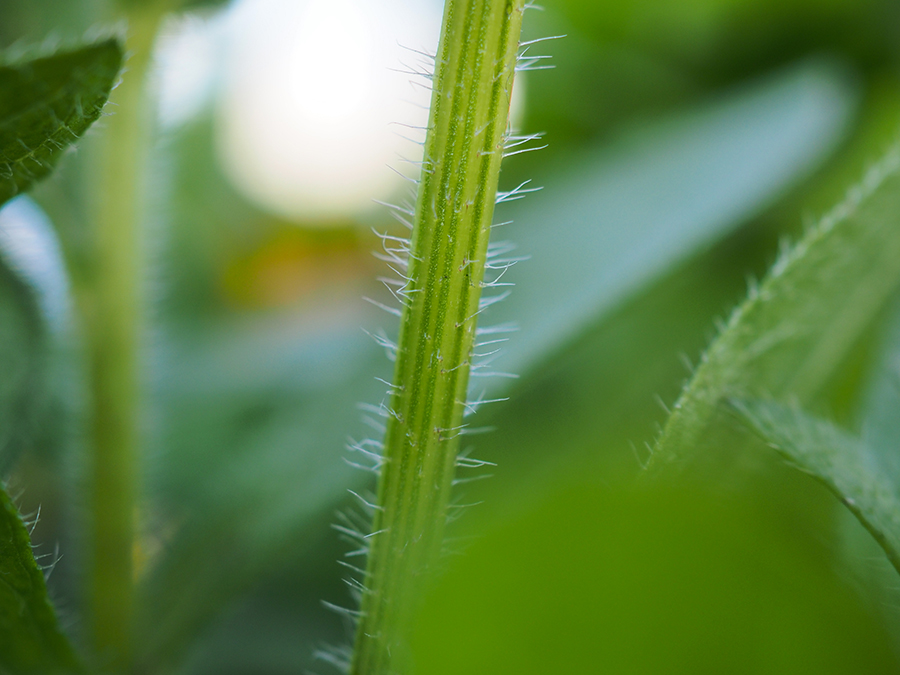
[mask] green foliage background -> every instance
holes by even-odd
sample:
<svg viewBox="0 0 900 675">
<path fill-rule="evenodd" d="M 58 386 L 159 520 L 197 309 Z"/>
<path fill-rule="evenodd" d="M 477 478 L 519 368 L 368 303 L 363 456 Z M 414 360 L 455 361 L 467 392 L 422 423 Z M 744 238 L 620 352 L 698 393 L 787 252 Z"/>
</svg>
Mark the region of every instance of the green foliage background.
<svg viewBox="0 0 900 675">
<path fill-rule="evenodd" d="M 500 180 L 506 190 L 529 178 L 546 189 L 497 215 L 515 221 L 501 233 L 532 259 L 514 268 L 515 292 L 486 319 L 520 324 L 497 364 L 521 376 L 495 385 L 489 397 L 510 396 L 478 413 L 478 423 L 496 430 L 474 438 L 473 456 L 496 464 L 492 478 L 461 487 L 459 503 L 476 503 L 452 529 L 447 573 L 426 597 L 411 648 L 420 672 L 774 673 L 895 672 L 900 662 L 900 621 L 896 574 L 873 539 L 820 482 L 786 465 L 770 441 L 797 462 L 812 431 L 798 438 L 780 420 L 816 416 L 810 427 L 854 446 L 862 436 L 879 459 L 865 466 L 897 487 L 900 370 L 896 289 L 886 282 L 876 305 L 814 391 L 759 389 L 735 392 L 772 401 L 719 405 L 690 458 L 656 479 L 638 478 L 672 406 L 724 317 L 747 296 L 748 279 L 764 277 L 785 238 L 794 240 L 838 202 L 895 141 L 900 122 L 900 7 L 890 0 L 550 0 L 526 18 L 527 38 L 568 34 L 545 45 L 557 68 L 528 78 L 525 132 L 545 131 L 549 149 L 508 160 Z M 233 675 L 328 671 L 311 656 L 324 643 L 346 642 L 349 630 L 319 602 L 349 603 L 336 562 L 345 551 L 329 524 L 352 501 L 346 492 L 371 486 L 342 460 L 345 437 L 365 435 L 355 403 L 378 400 L 390 364 L 360 330 L 394 326 L 359 300 L 377 291 L 376 240 L 360 222 L 326 230 L 264 214 L 233 191 L 215 163 L 211 110 L 158 138 L 148 172 L 152 189 L 145 219 L 149 319 L 143 346 L 144 427 L 136 651 L 138 672 Z M 32 538 L 42 551 L 59 544 L 63 556 L 49 582 L 77 642 L 84 634 L 82 580 L 85 385 L 78 326 L 43 341 L 39 308 L 21 279 L 0 280 L 0 365 L 0 404 L 2 477 L 24 488 L 20 511 L 43 510 Z M 97 0 L 7 0 L 0 5 L 0 49 L 44 42 L 67 44 L 120 19 L 125 5 Z M 103 121 L 33 194 L 59 231 L 72 275 L 89 259 L 86 229 Z M 837 294 L 813 290 L 800 306 L 828 317 Z M 862 266 L 830 282 L 848 289 L 870 270 Z M 888 208 L 881 227 L 892 242 L 899 226 Z M 800 394 L 807 413 L 790 408 Z"/>
</svg>

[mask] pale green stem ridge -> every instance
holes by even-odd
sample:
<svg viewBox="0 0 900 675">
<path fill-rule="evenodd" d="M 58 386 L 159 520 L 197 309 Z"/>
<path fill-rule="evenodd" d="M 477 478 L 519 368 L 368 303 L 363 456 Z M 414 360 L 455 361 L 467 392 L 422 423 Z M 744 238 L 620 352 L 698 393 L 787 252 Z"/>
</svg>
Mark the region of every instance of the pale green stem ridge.
<svg viewBox="0 0 900 675">
<path fill-rule="evenodd" d="M 401 327 L 374 523 L 351 672 L 355 675 L 382 675 L 396 671 L 400 643 L 421 579 L 440 553 L 463 417 L 485 268 L 525 0 L 447 0 L 433 83 L 434 91 L 416 207 Z"/>
</svg>

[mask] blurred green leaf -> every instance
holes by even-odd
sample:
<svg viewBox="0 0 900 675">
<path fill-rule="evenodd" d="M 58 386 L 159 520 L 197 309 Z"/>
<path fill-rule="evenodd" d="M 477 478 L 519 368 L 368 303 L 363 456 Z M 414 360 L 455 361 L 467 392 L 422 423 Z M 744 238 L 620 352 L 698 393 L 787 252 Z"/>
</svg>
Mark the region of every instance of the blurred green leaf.
<svg viewBox="0 0 900 675">
<path fill-rule="evenodd" d="M 84 672 L 68 640 L 62 632 L 47 594 L 44 576 L 33 555 L 29 536 L 26 526 L 6 492 L 0 487 L 0 672 L 16 675 L 59 675 Z"/>
<path fill-rule="evenodd" d="M 883 339 L 882 349 L 874 368 L 873 377 L 864 398 L 862 408 L 864 442 L 877 457 L 880 465 L 884 468 L 887 478 L 900 486 L 900 297 L 894 303 Z"/>
<path fill-rule="evenodd" d="M 570 477 L 541 499 L 523 499 L 518 510 L 474 527 L 479 536 L 465 547 L 465 554 L 447 558 L 447 570 L 426 596 L 411 641 L 412 673 L 486 675 L 564 673 L 616 673 L 622 675 L 814 674 L 854 672 L 895 673 L 898 664 L 883 629 L 835 574 L 825 549 L 812 533 L 798 530 L 775 505 L 744 495 L 715 493 L 695 483 L 674 486 L 656 483 L 641 490 L 606 485 Z"/>
<path fill-rule="evenodd" d="M 685 459 L 721 440 L 715 434 L 720 421 L 721 404 L 726 397 L 751 398 L 772 398 L 795 397 L 801 402 L 809 401 L 835 371 L 866 327 L 870 324 L 900 280 L 900 149 L 895 148 L 849 193 L 848 198 L 808 232 L 793 248 L 783 254 L 759 288 L 753 288 L 748 299 L 734 311 L 726 327 L 712 344 L 675 407 L 650 460 L 656 469 Z"/>
<path fill-rule="evenodd" d="M 812 417 L 796 407 L 788 407 L 773 401 L 753 400 L 735 400 L 731 403 L 741 415 L 761 436 L 787 460 L 801 470 L 820 480 L 855 515 L 881 546 L 896 569 L 900 572 L 900 492 L 881 467 L 874 452 L 860 440 L 839 429 L 829 421 Z"/>
<path fill-rule="evenodd" d="M 118 76 L 123 57 L 121 45 L 115 40 L 108 40 L 97 44 L 21 63 L 0 66 L 0 204 L 26 189 L 35 181 L 47 175 L 66 149 L 86 131 L 99 117 Z"/>
<path fill-rule="evenodd" d="M 900 366 L 900 297 L 896 297 L 881 335 L 880 345 L 862 401 L 859 418 L 861 423 L 861 442 L 864 451 L 865 469 L 875 473 L 878 483 L 891 488 L 896 494 L 900 481 Z M 842 561 L 851 577 L 857 581 L 874 608 L 882 615 L 895 640 L 900 645 L 900 587 L 897 583 L 897 571 L 879 547 L 879 543 L 860 522 L 856 515 L 848 511 L 837 524 L 842 546 Z"/>
<path fill-rule="evenodd" d="M 626 0 L 560 0 L 556 8 L 570 20 L 574 29 L 599 41 L 637 46 L 649 53 L 659 55 L 671 64 L 682 64 L 700 72 L 746 73 L 746 65 L 758 67 L 760 60 L 772 64 L 795 58 L 803 54 L 833 52 L 837 48 L 867 56 L 876 51 L 887 52 L 891 47 L 891 20 L 895 18 L 895 4 L 888 0 Z"/>
<path fill-rule="evenodd" d="M 168 501 L 192 512 L 147 584 L 146 659 L 176 659 L 197 631 L 266 570 L 275 569 L 287 555 L 314 556 L 315 547 L 298 544 L 321 537 L 334 509 L 345 500 L 346 489 L 364 490 L 370 479 L 342 462 L 346 437 L 359 429 L 356 401 L 378 400 L 382 390 L 373 376 L 390 377 L 382 354 L 355 326 L 302 343 L 294 326 L 270 326 L 249 340 L 204 341 L 172 360 L 160 384 L 170 426 L 155 477 Z M 503 230 L 533 259 L 524 264 L 514 295 L 486 313 L 483 325 L 511 319 L 522 327 L 505 348 L 499 367 L 526 373 L 666 270 L 752 216 L 820 162 L 840 136 L 855 100 L 841 70 L 822 64 L 806 64 L 694 113 L 636 133 L 612 149 L 599 149 L 569 164 L 560 179 L 548 168 L 546 191 L 529 197 L 524 209 L 499 212 L 498 220 L 516 219 Z M 496 380 L 494 394 L 510 381 Z M 195 569 L 209 571 L 198 580 Z"/>
<path fill-rule="evenodd" d="M 29 197 L 21 195 L 0 208 L 0 475 L 5 475 L 24 451 L 37 452 L 47 458 L 64 447 L 65 428 L 72 418 L 62 412 L 77 404 L 78 392 L 66 384 L 72 376 L 64 342 L 70 323 L 69 285 L 60 245 L 51 222 Z"/>
<path fill-rule="evenodd" d="M 373 376 L 384 371 L 387 362 L 362 331 L 354 330 L 341 337 L 323 336 L 307 341 L 304 357 L 294 360 L 295 367 L 307 363 L 329 371 L 334 380 L 298 391 L 286 358 L 285 377 L 274 380 L 267 396 L 260 396 L 237 411 L 233 391 L 204 395 L 199 407 L 193 394 L 168 398 L 171 419 L 179 424 L 166 437 L 166 453 L 158 465 L 167 472 L 156 476 L 169 498 L 166 503 L 190 508 L 190 516 L 179 530 L 156 569 L 144 585 L 139 648 L 146 667 L 177 664 L 198 633 L 238 596 L 290 561 L 315 558 L 319 551 L 334 549 L 322 545 L 323 539 L 335 537 L 329 526 L 335 508 L 346 499 L 348 488 L 363 489 L 370 477 L 343 462 L 346 435 L 359 429 L 357 401 L 374 398 L 384 387 Z M 270 357 L 261 352 L 253 356 L 243 353 L 237 364 L 250 359 L 265 366 Z M 280 341 L 270 333 L 265 342 L 271 346 Z M 196 575 L 199 564 L 207 572 Z"/>
<path fill-rule="evenodd" d="M 835 146 L 842 135 L 856 100 L 841 68 L 827 63 L 813 62 L 800 65 L 738 91 L 699 110 L 635 132 L 609 148 L 550 170 L 540 178 L 545 190 L 499 212 L 498 219 L 514 221 L 495 233 L 495 238 L 508 235 L 518 251 L 531 257 L 508 275 L 517 283 L 511 296 L 484 314 L 481 324 L 513 322 L 521 329 L 505 346 L 497 364 L 521 375 L 656 277 L 757 214 L 814 169 Z"/>
<path fill-rule="evenodd" d="M 12 461 L 28 443 L 33 433 L 42 408 L 43 390 L 43 375 L 46 346 L 44 326 L 32 290 L 9 268 L 0 251 L 0 472 L 6 472 Z"/>
</svg>

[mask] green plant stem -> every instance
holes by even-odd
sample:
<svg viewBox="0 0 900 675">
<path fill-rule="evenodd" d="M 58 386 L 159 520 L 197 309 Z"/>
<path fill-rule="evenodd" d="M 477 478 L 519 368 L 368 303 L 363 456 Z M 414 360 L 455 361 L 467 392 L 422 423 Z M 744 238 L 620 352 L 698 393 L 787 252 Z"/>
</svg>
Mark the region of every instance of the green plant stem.
<svg viewBox="0 0 900 675">
<path fill-rule="evenodd" d="M 414 223 L 399 343 L 372 536 L 368 535 L 369 559 L 351 670 L 354 675 L 380 675 L 396 671 L 396 659 L 421 581 L 440 553 L 461 432 L 487 252 L 525 0 L 447 0 L 433 83 L 434 89 Z"/>
<path fill-rule="evenodd" d="M 111 672 L 125 672 L 130 668 L 132 635 L 134 530 L 137 463 L 139 440 L 139 364 L 138 347 L 143 305 L 140 290 L 142 267 L 140 223 L 142 210 L 142 185 L 149 138 L 150 121 L 144 97 L 145 76 L 151 61 L 153 40 L 168 3 L 153 3 L 130 16 L 128 47 L 132 53 L 123 80 L 112 96 L 113 114 L 108 117 L 98 160 L 94 230 L 94 262 L 77 294 L 84 323 L 92 399 L 90 483 L 90 556 L 88 602 L 93 650 L 99 666 Z"/>
</svg>

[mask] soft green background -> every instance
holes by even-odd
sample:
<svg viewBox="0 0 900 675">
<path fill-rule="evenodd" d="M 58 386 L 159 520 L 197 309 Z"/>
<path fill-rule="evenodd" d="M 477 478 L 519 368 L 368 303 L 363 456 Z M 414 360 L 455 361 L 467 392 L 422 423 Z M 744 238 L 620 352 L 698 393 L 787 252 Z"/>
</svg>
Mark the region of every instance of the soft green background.
<svg viewBox="0 0 900 675">
<path fill-rule="evenodd" d="M 491 318 L 520 323 L 498 365 L 522 376 L 500 384 L 510 401 L 486 407 L 476 422 L 497 430 L 473 438 L 473 456 L 496 463 L 492 478 L 460 487 L 459 504 L 482 502 L 453 526 L 448 572 L 424 599 L 411 657 L 421 672 L 774 673 L 896 672 L 900 659 L 895 573 L 882 574 L 880 553 L 824 487 L 786 465 L 734 419 L 725 419 L 719 449 L 738 462 L 689 465 L 678 483 L 631 487 L 666 414 L 717 325 L 777 256 L 778 242 L 830 208 L 894 140 L 900 119 L 900 7 L 890 0 L 547 0 L 526 18 L 527 37 L 568 34 L 545 45 L 557 68 L 528 78 L 525 131 L 545 131 L 549 149 L 510 160 L 501 179 L 507 189 L 530 177 L 546 189 L 497 216 L 517 222 L 499 231 L 532 258 L 509 273 L 519 286 Z M 147 671 L 226 675 L 331 672 L 311 654 L 324 643 L 345 643 L 350 633 L 319 601 L 350 604 L 337 562 L 344 549 L 329 526 L 336 509 L 350 506 L 345 488 L 366 489 L 367 479 L 342 462 L 345 437 L 367 435 L 355 403 L 379 400 L 390 365 L 359 329 L 394 331 L 393 318 L 372 313 L 358 298 L 379 293 L 373 278 L 385 272 L 369 254 L 378 242 L 359 222 L 328 230 L 272 218 L 239 198 L 219 171 L 212 147 L 212 114 L 207 111 L 158 142 L 150 175 L 153 200 L 146 218 L 149 323 L 145 346 L 145 497 L 142 505 L 140 659 Z M 65 553 L 50 582 L 76 638 L 81 630 L 79 570 L 83 395 L 76 325 L 71 335 L 56 336 L 52 410 L 7 459 L 25 511 L 43 505 L 35 540 Z M 890 383 L 898 339 L 875 322 L 828 385 L 811 403 L 813 411 L 860 432 L 863 402 L 878 409 L 873 377 Z M 118 5 L 98 0 L 5 0 L 0 6 L 0 46 L 71 40 L 122 17 Z M 78 266 L 92 149 L 90 140 L 33 194 L 60 230 L 72 266 Z"/>
</svg>

